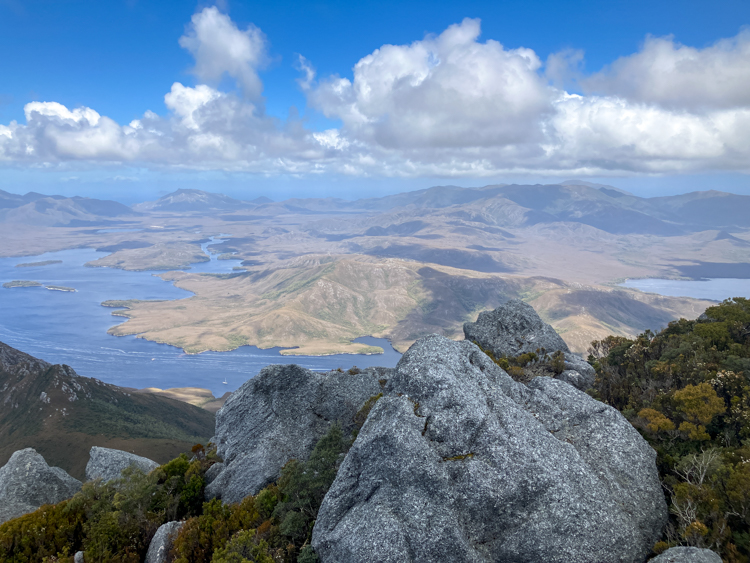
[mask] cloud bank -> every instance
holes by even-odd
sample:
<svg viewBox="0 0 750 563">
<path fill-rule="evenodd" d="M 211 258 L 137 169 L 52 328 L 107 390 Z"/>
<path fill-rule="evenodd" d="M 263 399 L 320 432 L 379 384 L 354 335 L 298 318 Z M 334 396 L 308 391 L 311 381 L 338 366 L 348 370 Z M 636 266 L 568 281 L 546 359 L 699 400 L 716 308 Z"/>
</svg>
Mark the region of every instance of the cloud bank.
<svg viewBox="0 0 750 563">
<path fill-rule="evenodd" d="M 179 42 L 195 58 L 196 87 L 175 83 L 164 98 L 168 114 L 163 117 L 148 111 L 139 119 L 123 126 L 87 107 L 71 109 L 54 102 L 31 102 L 25 106 L 26 124 L 0 125 L 0 162 L 18 166 L 52 165 L 72 161 L 99 163 L 132 163 L 157 168 L 232 170 L 271 174 L 344 174 L 368 176 L 482 177 L 508 173 L 599 175 L 626 173 L 673 173 L 719 171 L 750 173 L 750 30 L 702 49 L 677 44 L 673 38 L 647 38 L 639 52 L 618 59 L 602 71 L 577 79 L 577 94 L 563 89 L 579 71 L 582 54 L 576 50 L 551 55 L 544 64 L 535 52 L 526 48 L 508 49 L 495 40 L 480 41 L 480 20 L 468 19 L 408 45 L 385 45 L 360 59 L 349 78 L 337 76 L 316 77 L 312 63 L 301 56 L 295 64 L 302 74 L 298 84 L 307 97 L 310 108 L 342 123 L 340 128 L 315 132 L 296 119 L 282 121 L 265 114 L 259 72 L 268 61 L 268 40 L 256 26 L 241 31 L 228 16 L 213 7 L 195 14 Z M 237 81 L 238 92 L 221 92 L 217 85 L 225 75 Z"/>
</svg>

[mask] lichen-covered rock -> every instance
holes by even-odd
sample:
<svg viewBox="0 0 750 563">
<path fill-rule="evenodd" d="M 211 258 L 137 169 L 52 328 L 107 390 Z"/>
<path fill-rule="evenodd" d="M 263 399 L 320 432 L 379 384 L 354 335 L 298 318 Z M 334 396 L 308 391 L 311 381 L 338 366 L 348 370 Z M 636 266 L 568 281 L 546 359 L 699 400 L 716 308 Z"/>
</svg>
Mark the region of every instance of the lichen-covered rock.
<svg viewBox="0 0 750 563">
<path fill-rule="evenodd" d="M 75 553 L 74 558 L 74 563 L 85 563 L 84 551 L 79 551 Z"/>
<path fill-rule="evenodd" d="M 473 344 L 434 335 L 419 340 L 404 355 L 346 457 L 320 509 L 311 541 L 323 563 L 435 561 L 468 562 L 499 561 L 565 563 L 642 562 L 661 533 L 668 514 L 655 463 L 656 454 L 621 414 L 563 382 L 540 376 L 526 386 L 513 380 Z"/>
<path fill-rule="evenodd" d="M 160 526 L 153 537 L 146 555 L 145 563 L 165 563 L 170 550 L 176 537 L 184 523 L 179 521 L 171 521 Z"/>
<path fill-rule="evenodd" d="M 0 523 L 34 511 L 44 504 L 55 504 L 71 497 L 82 487 L 81 482 L 69 475 L 61 468 L 48 466 L 43 457 L 30 447 L 15 452 L 4 467 L 0 468 Z"/>
<path fill-rule="evenodd" d="M 380 380 L 385 382 L 392 371 L 382 368 L 368 368 L 356 373 L 336 371 L 317 373 L 295 365 L 273 365 L 267 367 L 232 394 L 216 415 L 216 437 L 218 454 L 224 461 L 223 469 L 206 488 L 207 498 L 218 497 L 227 502 L 238 502 L 249 494 L 255 494 L 268 483 L 278 478 L 281 468 L 291 459 L 306 459 L 319 439 L 323 436 L 334 421 L 339 421 L 346 433 L 352 428 L 355 414 L 367 399 L 381 392 Z"/>
<path fill-rule="evenodd" d="M 594 383 L 595 371 L 583 358 L 571 352 L 564 341 L 549 324 L 545 323 L 531 306 L 519 300 L 510 300 L 494 310 L 481 312 L 476 322 L 466 322 L 463 327 L 466 340 L 476 343 L 484 350 L 492 353 L 496 358 L 507 357 L 515 357 L 529 352 L 537 353 L 542 350 L 550 355 L 560 350 L 565 355 L 565 371 L 578 371 L 578 376 L 564 371 L 558 378 L 569 383 L 582 390 L 589 388 Z"/>
<path fill-rule="evenodd" d="M 718 554 L 708 549 L 702 549 L 694 547 L 672 547 L 652 560 L 648 563 L 721 563 L 722 559 Z"/>
<path fill-rule="evenodd" d="M 120 478 L 123 470 L 129 467 L 133 466 L 139 469 L 145 473 L 148 473 L 160 465 L 156 462 L 144 457 L 120 450 L 105 448 L 95 446 L 90 449 L 90 458 L 85 471 L 87 481 L 100 478 L 105 482 Z"/>
</svg>

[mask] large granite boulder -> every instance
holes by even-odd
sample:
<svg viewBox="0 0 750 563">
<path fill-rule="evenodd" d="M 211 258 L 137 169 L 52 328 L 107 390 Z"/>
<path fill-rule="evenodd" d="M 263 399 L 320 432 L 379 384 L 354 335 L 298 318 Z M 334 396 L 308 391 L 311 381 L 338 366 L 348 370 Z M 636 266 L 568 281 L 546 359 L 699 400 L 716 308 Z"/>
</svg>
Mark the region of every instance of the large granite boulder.
<svg viewBox="0 0 750 563">
<path fill-rule="evenodd" d="M 655 558 L 651 559 L 649 563 L 721 563 L 722 559 L 718 554 L 708 549 L 702 549 L 694 547 L 674 547 L 669 549 Z"/>
<path fill-rule="evenodd" d="M 381 379 L 384 383 L 393 371 L 383 368 L 368 368 L 357 373 L 337 371 L 321 373 L 311 371 L 296 365 L 273 365 L 267 367 L 232 394 L 216 415 L 216 435 L 218 455 L 223 459 L 224 465 L 206 488 L 207 498 L 220 498 L 227 502 L 238 502 L 249 494 L 254 494 L 267 484 L 278 478 L 281 468 L 291 459 L 306 459 L 319 439 L 326 433 L 333 422 L 339 421 L 345 433 L 352 428 L 354 416 L 368 398 L 381 392 Z"/>
<path fill-rule="evenodd" d="M 156 462 L 147 458 L 125 451 L 94 446 L 90 451 L 90 458 L 85 470 L 86 480 L 93 480 L 99 478 L 105 482 L 120 478 L 123 470 L 132 466 L 146 473 L 148 473 L 161 465 Z"/>
<path fill-rule="evenodd" d="M 496 358 L 507 357 L 515 357 L 528 352 L 537 353 L 542 350 L 551 355 L 559 350 L 565 355 L 565 370 L 558 378 L 582 390 L 589 388 L 594 383 L 595 370 L 580 356 L 571 352 L 567 345 L 551 326 L 543 321 L 531 306 L 521 300 L 510 300 L 494 310 L 481 312 L 476 322 L 466 322 L 463 327 L 466 340 L 476 343 L 484 350 L 492 353 Z"/>
<path fill-rule="evenodd" d="M 82 483 L 69 475 L 61 468 L 48 466 L 43 457 L 32 448 L 28 448 L 15 452 L 5 466 L 0 469 L 0 523 L 34 511 L 44 504 L 55 504 L 71 497 L 80 490 Z"/>
<path fill-rule="evenodd" d="M 324 563 L 434 561 L 469 562 L 496 561 L 566 563 L 642 562 L 659 536 L 668 514 L 655 463 L 656 453 L 620 413 L 567 384 L 548 377 L 537 377 L 526 386 L 513 380 L 470 341 L 457 342 L 435 335 L 418 340 L 403 356 L 341 466 L 332 487 L 324 498 L 313 532 L 312 545 Z"/>
<path fill-rule="evenodd" d="M 157 530 L 149 546 L 145 560 L 145 563 L 165 563 L 170 550 L 176 537 L 185 522 L 173 521 L 161 525 Z"/>
</svg>

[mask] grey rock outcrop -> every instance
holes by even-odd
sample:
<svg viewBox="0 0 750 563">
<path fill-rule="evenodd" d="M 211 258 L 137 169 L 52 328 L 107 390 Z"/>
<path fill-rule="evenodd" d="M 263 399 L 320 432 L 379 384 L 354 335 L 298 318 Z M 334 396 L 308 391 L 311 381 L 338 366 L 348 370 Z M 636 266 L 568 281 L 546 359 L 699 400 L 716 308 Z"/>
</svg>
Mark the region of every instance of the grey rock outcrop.
<svg viewBox="0 0 750 563">
<path fill-rule="evenodd" d="M 312 544 L 323 562 L 485 562 L 496 561 L 570 563 L 640 562 L 645 559 L 667 520 L 667 510 L 655 463 L 656 453 L 620 413 L 567 384 L 547 377 L 537 377 L 526 386 L 513 380 L 470 341 L 457 342 L 435 335 L 418 340 L 404 355 L 346 457 L 320 509 L 313 532 Z"/>
<path fill-rule="evenodd" d="M 148 473 L 160 465 L 156 462 L 144 457 L 120 450 L 105 448 L 95 446 L 90 449 L 90 458 L 85 471 L 86 479 L 89 480 L 100 478 L 105 482 L 120 478 L 123 470 L 129 467 L 133 466 L 139 469 L 145 473 Z"/>
<path fill-rule="evenodd" d="M 651 559 L 649 563 L 721 563 L 722 559 L 718 554 L 708 549 L 702 549 L 694 547 L 674 547 L 669 549 L 655 558 Z"/>
<path fill-rule="evenodd" d="M 216 415 L 216 434 L 218 455 L 224 460 L 223 469 L 206 488 L 207 498 L 219 497 L 227 502 L 238 502 L 249 494 L 254 494 L 279 476 L 280 470 L 290 459 L 306 459 L 317 441 L 323 436 L 334 421 L 339 421 L 346 433 L 352 426 L 354 416 L 368 398 L 381 392 L 380 379 L 385 380 L 392 371 L 381 368 L 369 368 L 357 373 L 334 371 L 326 373 L 317 373 L 295 365 L 273 365 L 267 367 L 232 394 Z"/>
<path fill-rule="evenodd" d="M 79 551 L 75 553 L 74 558 L 74 563 L 85 563 L 84 551 Z"/>
<path fill-rule="evenodd" d="M 4 467 L 0 468 L 0 523 L 34 511 L 44 504 L 55 504 L 71 497 L 81 488 L 82 483 L 69 475 L 61 468 L 48 466 L 43 457 L 30 447 L 15 452 Z"/>
<path fill-rule="evenodd" d="M 595 370 L 580 356 L 571 352 L 567 345 L 551 326 L 543 321 L 531 306 L 519 300 L 510 300 L 494 310 L 481 312 L 476 322 L 466 322 L 463 327 L 466 340 L 476 343 L 483 349 L 491 353 L 497 358 L 504 357 L 515 357 L 525 353 L 543 351 L 550 355 L 557 351 L 563 352 L 565 359 L 565 370 L 558 378 L 582 390 L 589 388 L 594 382 Z M 577 371 L 577 376 L 568 372 Z"/>
<path fill-rule="evenodd" d="M 213 482 L 219 474 L 223 471 L 224 467 L 223 463 L 219 462 L 212 465 L 206 472 L 204 478 L 207 485 Z"/>
<path fill-rule="evenodd" d="M 161 525 L 156 532 L 149 546 L 145 560 L 145 563 L 165 563 L 170 550 L 176 537 L 184 523 L 179 521 L 173 521 Z"/>
</svg>

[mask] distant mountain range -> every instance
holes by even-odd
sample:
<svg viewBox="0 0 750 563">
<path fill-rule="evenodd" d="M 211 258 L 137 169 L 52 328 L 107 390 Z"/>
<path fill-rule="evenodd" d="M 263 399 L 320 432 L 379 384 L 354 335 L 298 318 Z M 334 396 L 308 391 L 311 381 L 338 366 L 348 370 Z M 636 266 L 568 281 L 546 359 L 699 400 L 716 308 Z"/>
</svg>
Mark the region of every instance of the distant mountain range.
<svg viewBox="0 0 750 563">
<path fill-rule="evenodd" d="M 643 198 L 614 187 L 578 181 L 568 181 L 560 184 L 544 185 L 494 185 L 477 188 L 441 186 L 377 198 L 370 198 L 351 201 L 334 198 L 295 198 L 276 203 L 265 197 L 244 201 L 220 194 L 193 189 L 181 189 L 154 200 L 128 207 L 114 201 L 77 197 L 49 196 L 31 192 L 21 196 L 0 190 L 0 221 L 49 226 L 83 226 L 113 223 L 114 219 L 157 212 L 202 215 L 222 215 L 225 220 L 251 220 L 287 214 L 308 215 L 346 213 L 385 214 L 384 219 L 396 212 L 423 221 L 433 215 L 451 215 L 457 220 L 468 219 L 491 226 L 520 227 L 563 222 L 584 224 L 612 234 L 645 234 L 671 236 L 712 229 L 750 228 L 750 197 L 712 190 L 665 197 Z M 401 234 L 398 223 L 375 225 L 386 230 L 380 234 Z"/>
<path fill-rule="evenodd" d="M 458 219 L 467 213 L 485 223 L 517 227 L 559 222 L 580 223 L 614 234 L 650 234 L 668 236 L 710 229 L 750 227 L 750 197 L 712 190 L 675 196 L 643 198 L 614 187 L 577 181 L 568 181 L 560 184 L 546 185 L 495 185 L 478 188 L 464 188 L 453 186 L 441 186 L 377 198 L 371 198 L 352 201 L 334 198 L 291 199 L 281 202 L 273 202 L 266 197 L 248 201 L 240 201 L 224 195 L 196 190 L 179 190 L 154 201 L 135 205 L 134 209 L 141 212 L 162 211 L 213 214 L 218 211 L 254 210 L 260 216 L 272 216 L 285 213 L 306 214 L 345 212 L 392 212 L 399 208 L 414 215 L 425 216 L 425 211 L 451 209 Z"/>
<path fill-rule="evenodd" d="M 78 479 L 83 478 L 89 450 L 93 445 L 126 450 L 163 463 L 199 442 L 205 443 L 213 434 L 215 419 L 212 413 L 189 404 L 157 395 L 137 393 L 90 378 L 79 376 L 70 366 L 52 364 L 33 357 L 0 342 L 0 466 L 4 465 L 14 451 L 33 446 L 51 465 L 60 466 Z"/>
<path fill-rule="evenodd" d="M 115 218 L 121 218 L 140 214 L 129 207 L 115 201 L 78 197 L 51 196 L 30 192 L 22 196 L 0 190 L 0 222 L 19 223 L 35 226 L 64 226 L 68 227 L 110 225 L 119 223 Z"/>
</svg>

